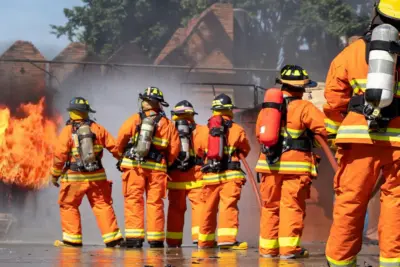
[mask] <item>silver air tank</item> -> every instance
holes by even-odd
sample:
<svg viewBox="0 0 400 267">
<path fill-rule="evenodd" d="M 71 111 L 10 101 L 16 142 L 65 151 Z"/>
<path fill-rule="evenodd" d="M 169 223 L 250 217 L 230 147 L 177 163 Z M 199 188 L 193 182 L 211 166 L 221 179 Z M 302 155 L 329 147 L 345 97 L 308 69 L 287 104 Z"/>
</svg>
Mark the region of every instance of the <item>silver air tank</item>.
<svg viewBox="0 0 400 267">
<path fill-rule="evenodd" d="M 369 66 L 365 96 L 365 101 L 376 109 L 374 113 L 380 114 L 380 109 L 388 106 L 392 103 L 394 94 L 395 84 L 395 71 L 397 60 L 397 54 L 391 52 L 385 47 L 389 48 L 391 43 L 398 41 L 399 38 L 397 29 L 391 25 L 387 24 L 378 25 L 372 32 L 371 41 L 371 49 L 369 53 Z M 375 44 L 380 45 L 375 48 Z"/>
<path fill-rule="evenodd" d="M 141 127 L 136 147 L 134 148 L 136 156 L 140 159 L 142 160 L 143 158 L 147 156 L 150 150 L 152 142 L 154 129 L 154 119 L 151 117 L 147 117 L 142 120 L 142 122 Z"/>
<path fill-rule="evenodd" d="M 179 159 L 180 161 L 185 162 L 189 160 L 190 156 L 190 140 L 189 135 L 190 137 L 190 132 L 189 123 L 185 120 L 179 120 L 177 121 L 176 122 L 176 127 L 178 131 L 180 138 L 180 146 L 181 150 L 180 151 L 180 155 L 182 155 Z"/>
<path fill-rule="evenodd" d="M 99 168 L 98 165 L 96 157 L 95 157 L 93 140 L 92 135 L 92 133 L 89 125 L 85 124 L 80 126 L 76 133 L 78 137 L 79 141 L 79 152 L 81 160 L 83 164 L 83 167 L 88 171 L 94 171 Z"/>
</svg>

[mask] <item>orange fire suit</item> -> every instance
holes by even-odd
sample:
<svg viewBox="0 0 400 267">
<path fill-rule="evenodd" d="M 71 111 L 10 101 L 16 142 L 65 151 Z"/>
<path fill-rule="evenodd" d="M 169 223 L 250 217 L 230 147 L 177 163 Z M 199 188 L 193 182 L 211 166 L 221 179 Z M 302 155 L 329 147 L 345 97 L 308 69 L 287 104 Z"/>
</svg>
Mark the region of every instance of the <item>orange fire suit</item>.
<svg viewBox="0 0 400 267">
<path fill-rule="evenodd" d="M 152 148 L 163 156 L 160 162 L 150 159 L 146 159 L 146 161 L 141 163 L 124 156 L 120 167 L 123 172 L 122 176 L 123 184 L 125 223 L 125 234 L 127 242 L 130 240 L 144 240 L 145 236 L 144 223 L 144 205 L 143 194 L 146 193 L 146 206 L 147 214 L 146 219 L 147 233 L 147 241 L 164 241 L 165 237 L 164 228 L 165 219 L 164 214 L 164 204 L 163 200 L 166 196 L 167 176 L 167 166 L 173 163 L 178 155 L 180 142 L 178 133 L 171 121 L 163 116 L 156 127 L 152 142 Z M 116 148 L 121 155 L 123 154 L 129 141 L 139 134 L 136 126 L 141 124 L 140 114 L 133 114 L 122 126 L 119 132 L 116 144 Z"/>
<path fill-rule="evenodd" d="M 217 214 L 219 211 L 218 218 L 218 246 L 235 244 L 238 231 L 238 208 L 237 204 L 240 199 L 241 191 L 242 187 L 245 183 L 245 175 L 243 171 L 239 170 L 227 170 L 219 173 L 203 173 L 203 180 L 202 200 L 203 204 L 198 242 L 199 248 L 214 247 L 215 233 L 217 222 Z M 226 145 L 224 148 L 224 153 L 227 157 L 231 157 L 232 162 L 239 162 L 238 154 L 242 154 L 246 158 L 250 151 L 250 146 L 244 129 L 236 123 L 232 123 L 232 127 L 228 131 Z M 203 131 L 199 137 L 199 142 L 194 144 L 196 153 L 201 158 L 206 157 L 205 163 L 207 164 L 207 159 L 206 154 L 208 147 L 208 139 L 209 131 Z M 223 116 L 224 120 L 232 120 L 227 116 Z"/>
<path fill-rule="evenodd" d="M 169 181 L 167 186 L 169 190 L 168 195 L 169 203 L 167 221 L 167 244 L 170 246 L 179 246 L 182 244 L 184 221 L 184 217 L 186 209 L 186 197 L 188 197 L 191 203 L 192 213 L 192 238 L 193 242 L 197 242 L 199 229 L 199 217 L 201 214 L 201 196 L 202 188 L 201 178 L 202 180 L 201 166 L 195 162 L 196 159 L 194 151 L 192 146 L 190 154 L 195 165 L 187 171 L 182 171 L 176 168 L 170 170 L 169 175 L 171 177 L 171 181 Z M 202 130 L 208 131 L 208 128 L 196 124 L 196 128 L 192 131 L 192 142 L 197 143 Z"/>
<path fill-rule="evenodd" d="M 356 111 L 351 111 L 347 114 L 350 98 L 356 99 L 358 94 L 362 96 L 365 91 L 368 68 L 366 60 L 366 42 L 361 38 L 345 48 L 332 62 L 326 79 L 325 97 L 327 102 L 324 106 L 327 128 L 330 133 L 337 134 L 336 143 L 338 147 L 337 156 L 339 163 L 339 169 L 334 179 L 335 200 L 334 207 L 333 221 L 326 249 L 327 258 L 331 266 L 356 266 L 356 257 L 361 248 L 363 225 L 366 211 L 370 196 L 381 169 L 386 180 L 382 187 L 381 194 L 381 210 L 379 222 L 380 266 L 400 266 L 400 234 L 397 223 L 400 219 L 400 209 L 398 204 L 400 200 L 400 182 L 398 178 L 400 169 L 400 116 L 391 120 L 385 132 L 369 132 L 365 116 Z M 400 97 L 400 91 L 396 92 L 394 101 L 398 101 Z"/>
<path fill-rule="evenodd" d="M 295 254 L 301 251 L 300 242 L 304 226 L 305 208 L 305 201 L 309 198 L 310 194 L 311 178 L 317 176 L 317 165 L 315 153 L 296 150 L 289 150 L 281 155 L 280 160 L 274 164 L 269 164 L 264 153 L 261 153 L 256 166 L 256 171 L 262 173 L 260 189 L 263 203 L 261 215 L 259 248 L 260 254 L 269 255 L 286 255 Z M 281 135 L 288 139 L 288 134 L 294 139 L 304 137 L 307 129 L 326 138 L 327 135 L 324 123 L 324 114 L 314 106 L 311 102 L 301 99 L 303 93 L 296 93 L 284 91 L 285 96 L 299 97 L 300 99 L 292 101 L 288 104 L 286 130 L 282 126 Z M 266 110 L 261 110 L 258 116 L 256 127 L 257 140 L 259 136 L 263 116 L 266 116 Z"/>
<path fill-rule="evenodd" d="M 82 232 L 79 208 L 83 198 L 86 195 L 95 215 L 105 244 L 118 241 L 122 239 L 122 235 L 118 227 L 116 218 L 112 204 L 112 182 L 107 180 L 106 174 L 103 168 L 93 172 L 82 172 L 74 171 L 70 168 L 64 175 L 63 170 L 65 163 L 69 161 L 72 167 L 76 160 L 74 156 L 79 156 L 78 149 L 74 147 L 72 136 L 72 125 L 67 125 L 61 131 L 54 155 L 54 161 L 51 174 L 56 177 L 61 176 L 61 185 L 58 203 L 59 203 L 63 235 L 63 242 L 67 244 L 78 246 L 82 246 Z M 115 140 L 107 130 L 102 126 L 92 121 L 90 128 L 95 135 L 94 146 L 94 151 L 98 159 L 102 159 L 103 149 L 104 147 L 116 157 L 118 157 L 118 153 L 115 149 Z"/>
</svg>

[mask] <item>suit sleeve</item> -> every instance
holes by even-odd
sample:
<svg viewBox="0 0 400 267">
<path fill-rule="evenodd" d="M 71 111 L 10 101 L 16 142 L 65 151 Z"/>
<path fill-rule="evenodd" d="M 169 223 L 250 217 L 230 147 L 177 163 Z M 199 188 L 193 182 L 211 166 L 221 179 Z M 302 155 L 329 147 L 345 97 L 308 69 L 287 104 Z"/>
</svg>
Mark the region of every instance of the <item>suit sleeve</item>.
<svg viewBox="0 0 400 267">
<path fill-rule="evenodd" d="M 69 159 L 71 150 L 72 150 L 71 128 L 72 127 L 64 127 L 61 132 L 58 138 L 58 142 L 55 148 L 53 160 L 53 165 L 51 171 L 51 175 L 58 177 L 62 175 L 62 172 L 65 164 Z"/>
<path fill-rule="evenodd" d="M 179 135 L 177 129 L 173 126 L 172 122 L 169 127 L 170 127 L 170 139 L 168 147 L 168 165 L 170 165 L 174 163 L 179 154 L 180 150 L 180 140 Z"/>
<path fill-rule="evenodd" d="M 237 149 L 241 155 L 242 153 L 244 157 L 247 157 L 251 149 L 248 138 L 247 137 L 246 133 L 242 128 L 241 131 L 239 133 L 237 145 Z"/>
<path fill-rule="evenodd" d="M 132 117 L 125 121 L 123 125 L 121 127 L 119 131 L 115 146 L 115 151 L 112 152 L 113 155 L 118 155 L 118 158 L 122 156 L 128 143 L 132 137 L 135 133 L 136 125 L 138 123 L 138 119 L 136 116 L 132 116 Z"/>
<path fill-rule="evenodd" d="M 121 158 L 120 157 L 120 155 L 116 147 L 116 141 L 114 137 L 103 127 L 102 127 L 104 147 L 105 148 L 117 159 Z"/>
<path fill-rule="evenodd" d="M 304 108 L 301 117 L 303 123 L 305 127 L 311 130 L 314 134 L 319 135 L 325 139 L 326 141 L 327 137 L 327 130 L 326 130 L 324 121 L 325 117 L 323 113 L 316 107 L 311 103 L 308 103 Z"/>
<path fill-rule="evenodd" d="M 323 107 L 323 110 L 326 116 L 325 122 L 325 126 L 329 134 L 336 134 L 340 125 L 344 118 L 344 116 L 347 112 L 348 104 L 352 95 L 352 88 L 349 82 L 347 72 L 347 61 L 346 57 L 351 50 L 345 49 L 331 62 L 330 68 L 327 75 L 326 84 L 324 95 L 326 100 L 326 102 Z"/>
</svg>

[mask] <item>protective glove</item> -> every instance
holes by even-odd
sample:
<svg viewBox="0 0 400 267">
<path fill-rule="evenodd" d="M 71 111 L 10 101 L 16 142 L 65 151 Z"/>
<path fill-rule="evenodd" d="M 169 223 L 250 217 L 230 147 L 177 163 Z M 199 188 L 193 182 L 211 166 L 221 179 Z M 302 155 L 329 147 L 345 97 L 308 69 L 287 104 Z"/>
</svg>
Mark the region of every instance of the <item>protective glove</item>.
<svg viewBox="0 0 400 267">
<path fill-rule="evenodd" d="M 121 159 L 119 160 L 118 161 L 116 165 L 117 171 L 118 169 L 121 173 L 122 171 L 121 167 L 122 159 Z"/>
<path fill-rule="evenodd" d="M 59 176 L 57 176 L 51 175 L 51 181 L 54 186 L 59 187 L 60 186 L 58 182 Z"/>
</svg>

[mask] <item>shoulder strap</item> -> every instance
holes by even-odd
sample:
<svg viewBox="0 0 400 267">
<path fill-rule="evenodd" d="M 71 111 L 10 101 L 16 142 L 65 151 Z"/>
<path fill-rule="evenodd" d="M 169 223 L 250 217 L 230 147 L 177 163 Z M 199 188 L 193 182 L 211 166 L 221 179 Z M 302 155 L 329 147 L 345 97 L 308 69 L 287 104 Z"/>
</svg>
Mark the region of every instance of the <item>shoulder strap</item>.
<svg viewBox="0 0 400 267">
<path fill-rule="evenodd" d="M 366 44 L 366 49 L 365 54 L 366 52 L 365 56 L 366 62 L 368 65 L 369 59 L 369 52 L 371 48 L 371 33 L 366 33 L 368 34 L 365 34 L 362 38 Z"/>
</svg>

